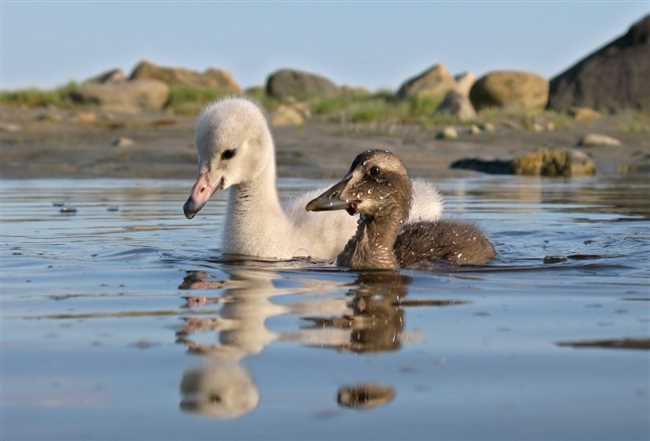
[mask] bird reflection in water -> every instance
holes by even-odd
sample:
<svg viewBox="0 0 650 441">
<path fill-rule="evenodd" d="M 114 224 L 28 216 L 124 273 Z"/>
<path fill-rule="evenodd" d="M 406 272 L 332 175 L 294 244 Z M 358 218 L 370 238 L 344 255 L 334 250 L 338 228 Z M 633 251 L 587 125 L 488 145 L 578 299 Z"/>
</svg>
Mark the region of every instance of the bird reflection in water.
<svg viewBox="0 0 650 441">
<path fill-rule="evenodd" d="M 278 295 L 331 292 L 341 286 L 329 281 L 306 281 L 301 288 L 276 288 L 272 282 L 281 278 L 277 272 L 236 268 L 227 270 L 232 277 L 226 281 L 213 280 L 207 272 L 188 272 L 179 288 L 190 290 L 223 290 L 220 296 L 214 297 L 191 295 L 186 297 L 186 304 L 192 313 L 215 304 L 222 308 L 213 315 L 188 315 L 182 328 L 177 331 L 177 342 L 185 345 L 190 353 L 201 355 L 204 359 L 203 365 L 184 372 L 180 387 L 182 396 L 180 407 L 183 411 L 219 418 L 238 418 L 253 411 L 259 404 L 260 394 L 254 379 L 243 364 L 246 357 L 257 354 L 274 341 L 296 342 L 308 346 L 341 350 L 359 353 L 399 350 L 404 343 L 416 340 L 418 336 L 405 333 L 405 314 L 402 306 L 411 278 L 398 273 L 377 271 L 360 273 L 345 298 L 279 305 L 272 302 L 272 298 Z M 395 397 L 395 390 L 390 386 L 363 383 L 343 386 L 337 392 L 337 403 L 344 408 L 369 409 L 389 403 Z M 265 326 L 266 319 L 282 314 L 293 314 L 308 321 L 309 325 L 294 332 L 274 333 Z M 198 338 L 200 333 L 218 332 L 218 343 L 205 343 Z"/>
</svg>

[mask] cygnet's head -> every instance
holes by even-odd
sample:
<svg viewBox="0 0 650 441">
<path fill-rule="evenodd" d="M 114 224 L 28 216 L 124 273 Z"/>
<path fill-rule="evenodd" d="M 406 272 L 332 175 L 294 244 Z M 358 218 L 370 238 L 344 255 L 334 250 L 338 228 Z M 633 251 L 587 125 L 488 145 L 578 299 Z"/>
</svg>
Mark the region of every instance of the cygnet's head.
<svg viewBox="0 0 650 441">
<path fill-rule="evenodd" d="M 351 215 L 358 213 L 364 216 L 372 218 L 397 211 L 403 217 L 408 216 L 411 200 L 411 183 L 405 167 L 399 158 L 391 152 L 384 150 L 369 150 L 358 155 L 353 162 L 349 171 L 343 179 L 318 197 L 307 204 L 306 209 L 310 211 L 323 211 L 344 209 Z"/>
<path fill-rule="evenodd" d="M 200 414 L 205 416 L 219 418 L 237 418 L 250 412 L 256 408 L 259 402 L 259 393 L 253 380 L 245 368 L 235 362 L 223 362 L 188 370 L 184 373 L 180 387 L 182 396 L 180 407 L 183 411 Z"/>
<path fill-rule="evenodd" d="M 214 193 L 239 184 L 245 183 L 258 177 L 269 165 L 274 163 L 274 155 L 271 137 L 266 118 L 260 108 L 250 100 L 239 98 L 227 98 L 209 105 L 198 118 L 195 133 L 195 142 L 198 152 L 198 176 L 190 195 L 183 208 L 186 218 L 192 218 L 200 211 Z"/>
</svg>

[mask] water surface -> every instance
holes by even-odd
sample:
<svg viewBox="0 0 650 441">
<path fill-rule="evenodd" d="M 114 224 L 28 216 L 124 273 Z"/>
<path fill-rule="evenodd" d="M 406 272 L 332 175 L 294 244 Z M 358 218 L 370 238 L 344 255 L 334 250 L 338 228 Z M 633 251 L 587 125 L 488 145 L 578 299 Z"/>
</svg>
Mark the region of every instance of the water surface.
<svg viewBox="0 0 650 441">
<path fill-rule="evenodd" d="M 640 440 L 650 438 L 649 360 L 650 292 L 650 184 L 647 179 L 591 179 L 571 181 L 492 177 L 441 182 L 448 216 L 479 223 L 495 242 L 500 258 L 489 267 L 466 270 L 407 270 L 397 274 L 344 272 L 322 261 L 265 262 L 243 259 L 225 260 L 219 250 L 225 205 L 223 196 L 214 200 L 193 221 L 183 219 L 181 207 L 192 182 L 137 180 L 37 180 L 0 182 L 1 219 L 0 438 L 13 440 L 230 439 L 529 439 Z M 305 180 L 280 180 L 281 194 L 285 198 L 325 183 Z"/>
</svg>

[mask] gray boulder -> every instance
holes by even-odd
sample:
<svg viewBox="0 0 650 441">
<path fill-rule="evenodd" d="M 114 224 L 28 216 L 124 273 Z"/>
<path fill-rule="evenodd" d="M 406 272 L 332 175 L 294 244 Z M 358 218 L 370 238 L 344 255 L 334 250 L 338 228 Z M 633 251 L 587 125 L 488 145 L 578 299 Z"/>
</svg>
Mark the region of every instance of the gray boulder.
<svg viewBox="0 0 650 441">
<path fill-rule="evenodd" d="M 424 97 L 439 98 L 443 97 L 450 91 L 456 87 L 456 81 L 445 66 L 441 64 L 436 64 L 418 75 L 408 80 L 402 84 L 398 90 L 397 94 L 400 98 L 415 97 Z"/>
<path fill-rule="evenodd" d="M 165 83 L 155 80 L 135 80 L 101 84 L 97 83 L 84 83 L 70 95 L 74 101 L 84 104 L 93 104 L 101 106 L 104 110 L 125 113 L 135 113 L 142 110 L 153 111 L 160 111 L 168 100 L 170 89 Z"/>
<path fill-rule="evenodd" d="M 547 80 L 540 76 L 532 73 L 517 71 L 494 71 L 485 75 L 475 82 L 470 91 L 470 99 L 476 110 L 493 107 L 518 109 L 519 110 L 540 110 L 545 108 L 548 100 L 549 84 Z"/>
<path fill-rule="evenodd" d="M 218 90 L 225 93 L 231 93 L 236 94 L 241 93 L 241 89 L 230 73 L 221 69 L 210 68 L 201 73 L 190 69 L 160 66 L 147 61 L 141 61 L 134 69 L 130 76 L 130 80 L 140 80 L 144 79 L 160 81 L 170 86 L 183 86 L 207 88 Z"/>
<path fill-rule="evenodd" d="M 302 71 L 290 69 L 282 69 L 273 73 L 267 78 L 266 87 L 266 92 L 269 96 L 283 100 L 293 99 L 296 100 L 308 100 L 314 98 L 328 98 L 337 96 L 341 93 L 341 89 L 332 81 L 320 75 Z"/>
<path fill-rule="evenodd" d="M 473 119 L 476 117 L 476 113 L 468 97 L 456 91 L 450 91 L 445 97 L 443 101 L 436 111 L 436 113 L 447 114 L 457 117 L 460 121 L 465 121 Z"/>
<path fill-rule="evenodd" d="M 629 29 L 627 33 L 592 53 L 552 79 L 550 83 L 550 93 L 549 108 L 565 111 L 575 106 L 592 108 L 602 111 L 616 111 L 624 109 L 650 110 L 650 15 L 646 15 Z"/>
</svg>

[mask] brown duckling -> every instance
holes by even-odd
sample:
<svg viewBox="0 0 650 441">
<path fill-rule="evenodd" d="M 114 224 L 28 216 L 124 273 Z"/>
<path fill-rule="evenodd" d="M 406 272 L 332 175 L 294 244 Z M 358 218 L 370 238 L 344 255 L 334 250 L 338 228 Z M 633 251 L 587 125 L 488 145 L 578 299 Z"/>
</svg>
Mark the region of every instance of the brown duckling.
<svg viewBox="0 0 650 441">
<path fill-rule="evenodd" d="M 349 171 L 341 181 L 307 204 L 306 209 L 311 211 L 345 210 L 351 215 L 360 214 L 357 230 L 337 258 L 337 264 L 355 269 L 394 269 L 432 262 L 442 261 L 457 265 L 483 265 L 492 260 L 496 254 L 493 246 L 485 235 L 474 225 L 453 221 L 418 222 L 407 225 L 412 198 L 411 181 L 405 167 L 399 158 L 391 152 L 383 150 L 370 150 L 356 156 Z"/>
</svg>

